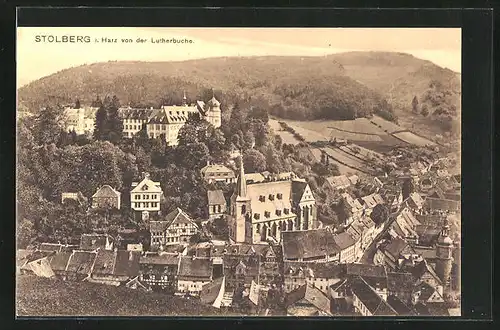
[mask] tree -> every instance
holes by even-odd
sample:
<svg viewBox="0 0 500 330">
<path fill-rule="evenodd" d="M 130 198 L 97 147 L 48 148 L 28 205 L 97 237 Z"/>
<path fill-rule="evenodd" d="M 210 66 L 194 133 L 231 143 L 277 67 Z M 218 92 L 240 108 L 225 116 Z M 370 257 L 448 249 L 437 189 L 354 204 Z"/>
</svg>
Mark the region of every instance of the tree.
<svg viewBox="0 0 500 330">
<path fill-rule="evenodd" d="M 80 109 L 81 107 L 80 101 L 78 98 L 75 103 L 75 109 Z"/>
<path fill-rule="evenodd" d="M 266 159 L 264 155 L 260 152 L 258 150 L 252 149 L 246 152 L 243 156 L 243 162 L 245 170 L 248 173 L 257 173 L 262 172 L 266 170 Z"/>
<path fill-rule="evenodd" d="M 61 134 L 63 130 L 61 120 L 63 116 L 62 109 L 55 107 L 47 107 L 41 110 L 34 118 L 34 125 L 32 129 L 32 133 L 35 140 L 37 144 L 41 145 L 45 145 L 58 142 Z"/>
<path fill-rule="evenodd" d="M 413 100 L 412 101 L 412 110 L 414 113 L 418 113 L 419 103 L 417 97 L 418 96 L 414 96 Z"/>
<path fill-rule="evenodd" d="M 120 117 L 119 110 L 120 104 L 118 98 L 115 96 L 113 96 L 107 105 L 106 109 L 107 111 L 107 116 L 108 136 L 107 140 L 113 143 L 116 143 L 122 139 L 123 135 L 123 122 Z"/>
<path fill-rule="evenodd" d="M 370 218 L 373 220 L 376 225 L 379 225 L 383 223 L 388 219 L 389 215 L 389 211 L 387 207 L 385 205 L 381 204 L 377 204 L 373 209 L 371 215 L 370 213 Z"/>
<path fill-rule="evenodd" d="M 98 110 L 96 111 L 96 115 L 94 127 L 93 135 L 96 140 L 105 140 L 108 134 L 107 119 L 108 114 L 104 104 L 101 103 Z"/>
</svg>

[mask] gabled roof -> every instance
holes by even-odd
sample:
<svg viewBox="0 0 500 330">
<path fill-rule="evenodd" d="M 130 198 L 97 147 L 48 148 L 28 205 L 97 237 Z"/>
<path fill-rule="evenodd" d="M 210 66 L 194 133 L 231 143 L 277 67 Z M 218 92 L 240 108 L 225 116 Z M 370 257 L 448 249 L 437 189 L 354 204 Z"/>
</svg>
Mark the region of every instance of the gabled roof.
<svg viewBox="0 0 500 330">
<path fill-rule="evenodd" d="M 115 190 L 115 189 L 108 185 L 102 185 L 104 186 L 100 187 L 92 197 L 93 198 L 119 198 L 121 193 Z"/>
<path fill-rule="evenodd" d="M 236 273 L 236 268 L 241 267 L 245 267 L 245 272 L 247 276 L 257 276 L 259 273 L 260 263 L 260 259 L 259 255 L 243 255 L 227 254 L 223 256 L 223 262 L 225 271 L 225 275 L 229 277 L 233 277 Z"/>
<path fill-rule="evenodd" d="M 179 262 L 180 254 L 170 253 L 160 253 L 162 254 L 154 253 L 146 253 L 145 255 L 141 256 L 139 263 L 141 264 L 160 265 L 173 265 L 177 266 Z"/>
<path fill-rule="evenodd" d="M 386 278 L 387 274 L 384 266 L 380 265 L 376 265 L 357 263 L 348 263 L 346 270 L 348 276 L 358 276 L 367 277 L 382 278 Z"/>
<path fill-rule="evenodd" d="M 90 274 L 92 271 L 95 259 L 96 259 L 97 253 L 92 251 L 74 251 L 70 257 L 66 269 L 67 272 L 73 272 L 84 275 Z"/>
<path fill-rule="evenodd" d="M 394 309 L 398 315 L 408 316 L 412 316 L 417 315 L 417 312 L 399 299 L 398 297 L 393 295 L 389 295 L 387 298 L 387 302 L 392 309 Z"/>
<path fill-rule="evenodd" d="M 389 244 L 387 244 L 384 248 L 384 250 L 397 259 L 408 244 L 405 240 L 399 238 L 395 238 L 391 240 Z"/>
<path fill-rule="evenodd" d="M 308 284 L 305 284 L 300 287 L 288 293 L 285 298 L 285 305 L 287 308 L 300 301 L 305 300 L 316 307 L 319 310 L 325 313 L 330 314 L 330 301 L 328 297 L 322 292 L 318 289 Z"/>
<path fill-rule="evenodd" d="M 338 175 L 340 176 L 331 176 L 326 178 L 326 179 L 330 185 L 334 188 L 342 188 L 351 186 L 353 184 L 347 176 L 343 175 Z"/>
<path fill-rule="evenodd" d="M 131 190 L 131 193 L 137 193 L 145 191 L 147 192 L 151 192 L 162 193 L 160 182 L 158 182 L 152 181 L 148 176 L 141 181 L 139 182 L 133 182 L 131 187 L 135 187 Z"/>
<path fill-rule="evenodd" d="M 211 282 L 204 285 L 202 287 L 200 294 L 200 299 L 202 303 L 207 304 L 213 304 L 219 295 L 222 289 L 223 291 L 224 289 L 225 281 L 225 277 L 220 277 Z"/>
<path fill-rule="evenodd" d="M 209 278 L 212 276 L 213 267 L 212 262 L 209 258 L 194 258 L 190 256 L 181 256 L 181 261 L 180 259 L 178 275 L 179 277 L 183 277 Z"/>
<path fill-rule="evenodd" d="M 52 256 L 50 260 L 50 265 L 53 271 L 65 271 L 67 267 L 70 258 L 72 254 L 72 252 L 67 251 L 69 252 L 59 252 Z"/>
<path fill-rule="evenodd" d="M 389 292 L 412 291 L 414 286 L 415 282 L 414 278 L 412 274 L 407 272 L 388 272 L 387 274 L 388 284 L 388 288 Z"/>
<path fill-rule="evenodd" d="M 180 224 L 192 224 L 197 226 L 195 222 L 183 211 L 179 208 L 176 208 L 175 210 L 166 215 L 164 219 L 159 221 L 150 221 L 150 231 L 155 231 L 155 232 L 167 230 L 173 223 Z"/>
<path fill-rule="evenodd" d="M 222 190 L 212 190 L 214 191 L 209 190 L 208 192 L 207 190 L 208 204 L 209 205 L 225 205 L 226 203 L 226 201 Z"/>
<path fill-rule="evenodd" d="M 112 237 L 106 234 L 84 234 L 81 236 L 80 245 L 80 249 L 83 250 L 93 250 L 99 248 L 103 248 L 106 246 L 108 239 L 110 242 L 114 241 Z"/>
<path fill-rule="evenodd" d="M 337 246 L 342 250 L 346 249 L 354 245 L 356 242 L 351 236 L 348 232 L 343 232 L 333 236 L 334 241 Z"/>
<path fill-rule="evenodd" d="M 212 175 L 218 173 L 227 174 L 223 177 L 229 177 L 234 178 L 235 176 L 235 172 L 224 165 L 214 164 L 210 164 L 208 165 L 207 165 L 201 169 L 201 173 L 204 175 Z"/>
<path fill-rule="evenodd" d="M 359 277 L 351 278 L 351 289 L 352 291 L 369 311 L 372 315 L 377 316 L 390 316 L 397 315 L 396 311 L 379 295 L 375 291 L 363 278 Z"/>
</svg>

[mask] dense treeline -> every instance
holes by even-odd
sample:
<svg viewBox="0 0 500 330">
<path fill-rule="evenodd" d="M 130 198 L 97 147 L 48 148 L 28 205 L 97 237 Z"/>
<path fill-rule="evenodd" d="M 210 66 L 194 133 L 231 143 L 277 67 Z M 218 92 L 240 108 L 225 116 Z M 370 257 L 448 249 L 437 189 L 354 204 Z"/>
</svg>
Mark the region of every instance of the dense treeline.
<svg viewBox="0 0 500 330">
<path fill-rule="evenodd" d="M 154 180 L 161 182 L 165 197 L 161 207 L 164 215 L 179 206 L 197 220 L 207 219 L 207 190 L 219 187 L 204 182 L 200 170 L 209 162 L 227 164 L 236 171 L 238 162 L 230 162 L 230 152 L 241 150 L 246 172 L 268 171 L 274 173 L 293 171 L 302 177 L 306 178 L 317 195 L 319 206 L 326 198 L 318 183 L 323 176 L 339 174 L 335 166 L 322 166 L 310 157 L 303 157 L 303 147 L 283 144 L 280 137 L 271 130 L 268 124 L 268 105 L 264 99 L 239 98 L 224 118 L 220 130 L 196 116 L 191 116 L 179 132 L 177 147 L 168 146 L 163 139 L 150 139 L 144 130 L 131 139 L 117 138 L 121 126 L 115 123 L 113 115 L 119 104 L 117 96 L 102 100 L 99 111 L 103 114 L 96 118 L 95 127 L 96 131 L 92 137 L 78 136 L 73 132 L 66 133 L 61 126 L 62 108 L 47 107 L 35 116 L 20 119 L 18 125 L 18 176 L 17 195 L 19 244 L 24 245 L 34 242 L 47 241 L 73 242 L 84 232 L 100 231 L 116 234 L 119 229 L 132 227 L 147 232 L 147 224 L 131 212 L 129 197 L 132 182 L 140 179 L 141 172 L 149 172 Z M 69 202 L 61 203 L 61 193 L 66 192 L 80 192 L 88 199 L 105 183 L 121 192 L 122 210 L 89 210 L 85 203 Z M 330 215 L 328 206 L 319 208 L 326 215 Z M 231 187 L 224 187 L 226 195 L 231 193 Z"/>
</svg>

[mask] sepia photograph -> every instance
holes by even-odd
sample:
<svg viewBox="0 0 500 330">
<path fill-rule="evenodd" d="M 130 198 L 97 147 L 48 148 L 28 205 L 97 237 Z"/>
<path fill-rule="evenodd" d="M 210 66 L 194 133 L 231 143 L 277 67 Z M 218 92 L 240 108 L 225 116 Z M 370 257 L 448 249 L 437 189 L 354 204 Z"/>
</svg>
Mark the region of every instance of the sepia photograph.
<svg viewBox="0 0 500 330">
<path fill-rule="evenodd" d="M 146 316 L 263 317 L 371 317 L 461 316 L 461 28 L 282 28 L 18 27 L 16 39 L 17 103 L 16 136 L 16 317 Z"/>
</svg>

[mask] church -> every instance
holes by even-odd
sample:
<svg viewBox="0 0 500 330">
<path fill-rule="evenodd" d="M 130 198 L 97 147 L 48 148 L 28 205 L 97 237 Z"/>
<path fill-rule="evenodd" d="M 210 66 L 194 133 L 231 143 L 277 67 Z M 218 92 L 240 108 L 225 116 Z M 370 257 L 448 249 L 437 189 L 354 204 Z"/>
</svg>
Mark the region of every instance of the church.
<svg viewBox="0 0 500 330">
<path fill-rule="evenodd" d="M 206 104 L 204 101 L 196 101 L 196 103 L 188 105 L 186 95 L 184 94 L 182 105 L 173 105 L 163 106 L 159 109 L 149 109 L 121 108 L 120 113 L 123 119 L 124 136 L 131 138 L 145 127 L 147 134 L 150 138 L 156 138 L 163 137 L 169 145 L 174 146 L 178 144 L 178 132 L 187 120 L 190 114 L 199 114 L 201 118 L 209 122 L 216 128 L 221 127 L 221 112 L 220 103 L 213 94 L 212 97 Z"/>
<path fill-rule="evenodd" d="M 243 164 L 240 157 L 240 170 L 235 189 L 230 201 L 230 214 L 228 218 L 230 240 L 236 243 L 245 243 L 256 244 L 265 242 L 269 240 L 277 242 L 281 241 L 281 231 L 298 231 L 314 229 L 318 228 L 316 206 L 315 199 L 309 186 L 305 180 L 297 178 L 293 173 L 284 173 L 276 175 L 268 173 L 253 173 L 245 175 Z"/>
</svg>

